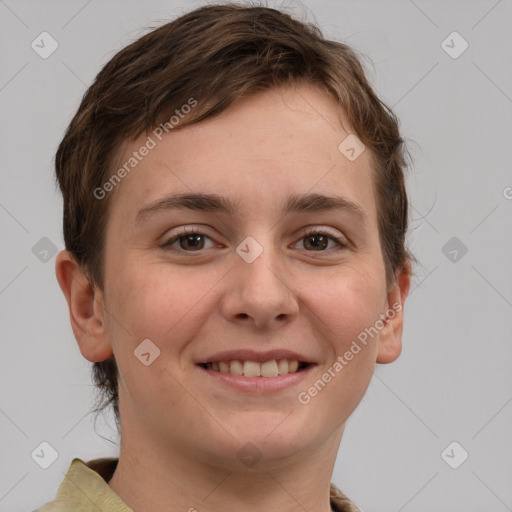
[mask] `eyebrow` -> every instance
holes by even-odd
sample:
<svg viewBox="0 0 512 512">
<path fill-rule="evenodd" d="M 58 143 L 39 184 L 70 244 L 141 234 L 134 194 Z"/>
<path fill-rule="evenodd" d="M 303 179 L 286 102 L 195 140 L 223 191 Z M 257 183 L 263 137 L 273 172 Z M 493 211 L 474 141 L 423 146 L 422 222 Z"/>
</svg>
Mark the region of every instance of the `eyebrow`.
<svg viewBox="0 0 512 512">
<path fill-rule="evenodd" d="M 139 210 L 136 216 L 136 222 L 140 222 L 149 215 L 162 210 L 185 209 L 199 211 L 223 213 L 234 216 L 240 211 L 240 203 L 227 197 L 216 194 L 198 193 L 178 193 L 161 198 L 145 206 Z M 299 195 L 290 195 L 282 212 L 286 214 L 290 213 L 315 212 L 334 210 L 344 210 L 356 215 L 366 225 L 368 221 L 367 216 L 362 207 L 355 203 L 341 196 L 331 196 L 315 193 L 310 193 Z"/>
</svg>

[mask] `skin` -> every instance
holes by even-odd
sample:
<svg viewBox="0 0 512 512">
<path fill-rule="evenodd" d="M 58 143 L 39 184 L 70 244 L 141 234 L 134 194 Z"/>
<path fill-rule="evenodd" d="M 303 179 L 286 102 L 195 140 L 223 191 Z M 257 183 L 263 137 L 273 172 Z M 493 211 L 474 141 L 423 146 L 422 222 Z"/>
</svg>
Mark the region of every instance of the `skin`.
<svg viewBox="0 0 512 512">
<path fill-rule="evenodd" d="M 329 511 L 329 485 L 346 420 L 360 402 L 368 386 L 376 363 L 390 363 L 400 356 L 404 310 L 398 312 L 306 406 L 298 402 L 297 395 L 318 380 L 365 328 L 369 328 L 394 304 L 404 304 L 410 285 L 408 274 L 397 273 L 392 286 L 387 286 L 379 238 L 370 151 L 366 150 L 352 163 L 337 148 L 350 131 L 334 99 L 308 83 L 296 88 L 271 89 L 238 102 L 216 118 L 169 133 L 115 189 L 106 231 L 105 280 L 103 291 L 89 284 L 69 253 L 61 251 L 56 262 L 57 277 L 68 302 L 73 330 L 83 356 L 94 363 L 115 355 L 120 372 L 119 387 L 122 435 L 119 465 L 109 485 L 132 509 L 143 512 L 196 510 L 200 511 L 296 511 L 300 506 L 309 511 Z M 273 394 L 249 394 L 222 386 L 195 366 L 200 357 L 235 348 L 262 350 L 286 348 L 308 356 L 317 363 L 304 382 Z M 135 221 L 138 210 L 176 191 L 224 194 L 240 205 L 240 214 L 163 209 Z M 366 222 L 350 212 L 339 210 L 281 213 L 289 195 L 311 193 L 342 196 L 362 208 Z M 187 225 L 205 234 L 199 252 L 179 239 L 174 243 L 175 253 L 161 245 Z M 329 236 L 345 237 L 348 246 L 342 247 L 332 238 L 327 247 L 313 248 L 304 233 L 306 227 L 329 231 Z M 133 352 L 143 339 L 149 339 L 162 351 L 150 366 L 144 366 Z M 254 262 L 246 263 L 235 250 L 248 235 L 254 238 L 264 250 Z M 243 465 L 236 453 L 249 442 L 263 455 L 254 468 Z M 125 145 L 119 161 L 123 162 L 147 140 L 145 135 Z"/>
</svg>

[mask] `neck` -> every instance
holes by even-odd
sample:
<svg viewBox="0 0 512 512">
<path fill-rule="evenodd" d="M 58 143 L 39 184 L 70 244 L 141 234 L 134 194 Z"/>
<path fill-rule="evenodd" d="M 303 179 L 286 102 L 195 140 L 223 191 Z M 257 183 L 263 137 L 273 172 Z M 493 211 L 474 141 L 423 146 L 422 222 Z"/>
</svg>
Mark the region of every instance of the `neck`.
<svg viewBox="0 0 512 512">
<path fill-rule="evenodd" d="M 117 495 L 135 512 L 195 512 L 216 512 L 222 510 L 243 510 L 247 512 L 295 512 L 300 509 L 318 512 L 330 512 L 330 483 L 335 460 L 343 430 L 343 426 L 326 440 L 322 446 L 306 451 L 299 456 L 293 455 L 284 460 L 270 460 L 264 457 L 251 468 L 242 466 L 239 460 L 218 459 L 214 454 L 205 455 L 204 451 L 193 452 L 193 448 L 176 445 L 168 445 L 162 450 L 162 444 L 148 439 L 141 440 L 140 435 L 132 437 L 124 429 L 118 465 L 113 477 L 108 484 Z M 131 439 L 138 439 L 135 446 Z"/>
</svg>

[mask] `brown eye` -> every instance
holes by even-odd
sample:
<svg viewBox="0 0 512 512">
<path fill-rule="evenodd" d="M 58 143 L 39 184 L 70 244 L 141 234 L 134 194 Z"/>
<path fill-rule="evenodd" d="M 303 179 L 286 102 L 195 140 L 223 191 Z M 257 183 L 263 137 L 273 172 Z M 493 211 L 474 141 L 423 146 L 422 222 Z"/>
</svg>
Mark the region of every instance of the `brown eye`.
<svg viewBox="0 0 512 512">
<path fill-rule="evenodd" d="M 177 234 L 166 241 L 161 247 L 167 250 L 178 252 L 200 252 L 201 250 L 210 248 L 214 246 L 213 240 L 208 236 L 198 231 L 190 230 L 185 230 L 184 232 Z M 210 245 L 206 245 L 208 240 Z"/>
<path fill-rule="evenodd" d="M 188 234 L 190 235 L 180 236 L 179 238 L 180 244 L 180 248 L 187 250 L 196 250 L 204 248 L 204 242 L 203 235 L 199 234 Z"/>
<path fill-rule="evenodd" d="M 319 250 L 324 250 L 328 245 L 330 237 L 320 233 L 318 234 L 313 234 L 305 236 L 304 239 L 305 240 L 304 245 L 306 249 Z"/>
<path fill-rule="evenodd" d="M 317 229 L 311 230 L 305 233 L 301 239 L 296 244 L 301 243 L 302 247 L 298 247 L 305 250 L 308 252 L 314 252 L 331 254 L 348 248 L 348 244 L 344 237 L 338 237 L 328 232 L 321 229 Z"/>
</svg>

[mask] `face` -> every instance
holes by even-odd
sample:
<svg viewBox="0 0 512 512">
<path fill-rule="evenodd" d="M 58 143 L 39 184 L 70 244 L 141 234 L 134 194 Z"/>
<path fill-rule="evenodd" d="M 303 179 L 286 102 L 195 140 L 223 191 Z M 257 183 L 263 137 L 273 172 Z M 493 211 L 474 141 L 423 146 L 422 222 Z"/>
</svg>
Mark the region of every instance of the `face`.
<svg viewBox="0 0 512 512">
<path fill-rule="evenodd" d="M 389 362 L 400 353 L 399 313 L 392 303 L 401 296 L 386 287 L 385 270 L 379 240 L 376 203 L 369 150 L 351 162 L 337 147 L 351 133 L 333 98 L 307 84 L 297 89 L 273 89 L 241 101 L 216 118 L 169 133 L 150 150 L 114 190 L 106 232 L 104 292 L 94 296 L 106 309 L 104 344 L 110 346 L 120 371 L 119 388 L 123 436 L 128 432 L 156 448 L 180 451 L 209 462 L 222 460 L 228 466 L 241 465 L 236 453 L 251 442 L 263 456 L 261 463 L 271 465 L 277 460 L 292 460 L 331 446 L 333 433 L 339 433 L 366 391 L 376 362 Z M 125 146 L 120 165 L 148 141 L 146 134 Z M 391 308 L 394 320 L 381 321 Z M 181 194 L 195 195 L 184 199 Z"/>
</svg>

